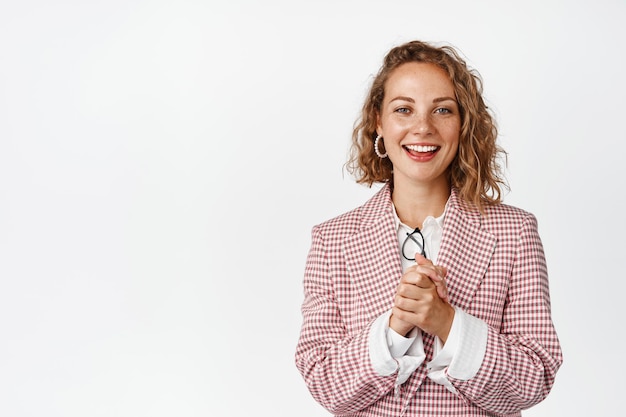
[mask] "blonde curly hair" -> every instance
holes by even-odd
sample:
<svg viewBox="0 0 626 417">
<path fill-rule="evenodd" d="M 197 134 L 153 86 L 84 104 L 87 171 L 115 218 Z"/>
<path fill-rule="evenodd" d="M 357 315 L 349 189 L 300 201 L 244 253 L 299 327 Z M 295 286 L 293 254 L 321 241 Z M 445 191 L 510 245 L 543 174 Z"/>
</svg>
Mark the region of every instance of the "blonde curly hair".
<svg viewBox="0 0 626 417">
<path fill-rule="evenodd" d="M 370 186 L 374 183 L 392 182 L 393 168 L 391 160 L 379 158 L 374 151 L 377 123 L 385 93 L 385 84 L 392 72 L 402 64 L 412 62 L 431 63 L 443 69 L 449 76 L 453 84 L 461 115 L 461 128 L 458 152 L 448 170 L 450 185 L 457 188 L 461 198 L 476 205 L 481 211 L 485 205 L 496 204 L 501 201 L 503 188 L 507 188 L 498 159 L 499 155 L 506 159 L 506 152 L 496 144 L 497 126 L 482 97 L 482 81 L 478 73 L 468 67 L 457 51 L 451 46 L 436 47 L 420 41 L 411 41 L 390 50 L 385 57 L 383 65 L 374 79 L 362 109 L 361 115 L 354 125 L 349 159 L 345 166 L 358 182 Z"/>
</svg>

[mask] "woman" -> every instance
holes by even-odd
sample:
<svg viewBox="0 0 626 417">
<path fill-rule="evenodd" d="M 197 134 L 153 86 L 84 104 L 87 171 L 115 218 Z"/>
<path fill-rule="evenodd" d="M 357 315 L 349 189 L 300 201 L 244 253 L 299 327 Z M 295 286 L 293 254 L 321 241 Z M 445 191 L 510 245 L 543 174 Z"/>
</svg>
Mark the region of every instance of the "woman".
<svg viewBox="0 0 626 417">
<path fill-rule="evenodd" d="M 504 185 L 497 160 L 502 151 L 496 144 L 497 129 L 483 101 L 480 77 L 470 70 L 454 49 L 414 41 L 391 49 L 374 80 L 353 135 L 352 156 L 348 166 L 360 184 L 384 183 L 383 188 L 359 208 L 314 227 L 304 280 L 303 325 L 296 353 L 296 364 L 314 398 L 335 415 L 384 416 L 456 415 L 461 416 L 520 415 L 520 411 L 539 403 L 548 395 L 562 361 L 560 346 L 551 319 L 547 269 L 534 215 L 501 203 L 501 189 Z"/>
</svg>

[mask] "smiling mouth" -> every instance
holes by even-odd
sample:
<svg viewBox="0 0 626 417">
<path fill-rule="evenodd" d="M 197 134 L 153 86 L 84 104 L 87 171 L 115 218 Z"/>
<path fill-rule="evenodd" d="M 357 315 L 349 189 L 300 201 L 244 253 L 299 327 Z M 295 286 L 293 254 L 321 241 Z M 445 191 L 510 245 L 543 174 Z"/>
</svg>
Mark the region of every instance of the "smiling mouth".
<svg viewBox="0 0 626 417">
<path fill-rule="evenodd" d="M 425 154 L 432 154 L 438 151 L 440 148 L 439 146 L 427 145 L 407 145 L 403 146 L 408 152 L 414 155 Z"/>
</svg>

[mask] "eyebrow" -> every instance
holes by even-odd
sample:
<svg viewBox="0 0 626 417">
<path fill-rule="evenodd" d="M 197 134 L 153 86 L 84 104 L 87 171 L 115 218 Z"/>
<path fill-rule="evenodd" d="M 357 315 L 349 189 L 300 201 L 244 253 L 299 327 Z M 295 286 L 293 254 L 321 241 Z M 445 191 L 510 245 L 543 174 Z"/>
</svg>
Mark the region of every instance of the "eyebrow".
<svg viewBox="0 0 626 417">
<path fill-rule="evenodd" d="M 454 98 L 450 97 L 441 97 L 433 100 L 434 103 L 437 103 L 445 101 L 452 101 L 456 103 L 458 101 Z"/>
<path fill-rule="evenodd" d="M 445 96 L 447 97 L 441 97 L 433 99 L 433 103 L 439 103 L 445 101 L 452 101 L 456 103 L 456 99 L 449 97 Z M 414 99 L 410 97 L 403 96 L 399 96 L 390 100 L 390 102 L 396 101 L 398 100 L 407 101 L 413 103 L 415 103 Z"/>
</svg>

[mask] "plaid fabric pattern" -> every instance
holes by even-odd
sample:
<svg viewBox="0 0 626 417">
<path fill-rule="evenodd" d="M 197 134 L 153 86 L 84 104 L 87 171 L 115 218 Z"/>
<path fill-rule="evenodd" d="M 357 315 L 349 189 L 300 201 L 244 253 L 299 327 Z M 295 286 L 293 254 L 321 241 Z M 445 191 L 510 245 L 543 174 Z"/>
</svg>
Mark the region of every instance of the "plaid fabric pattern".
<svg viewBox="0 0 626 417">
<path fill-rule="evenodd" d="M 402 273 L 389 186 L 385 186 L 361 207 L 313 228 L 311 248 L 306 263 L 304 278 L 303 324 L 295 355 L 296 365 L 314 398 L 334 415 L 353 416 L 520 416 L 520 411 L 538 403 L 548 395 L 562 361 L 560 345 L 551 319 L 547 269 L 535 217 L 528 212 L 502 204 L 486 208 L 485 215 L 459 198 L 453 189 L 447 208 L 438 263 L 447 267 L 450 302 L 489 324 L 489 333 L 486 354 L 478 374 L 468 382 L 449 378 L 458 391 L 454 394 L 427 378 L 426 363 L 432 359 L 434 338 L 424 334 L 425 361 L 399 389 L 394 393 L 395 375 L 380 377 L 371 366 L 368 349 L 368 336 L 372 321 L 392 306 L 395 290 Z"/>
</svg>

